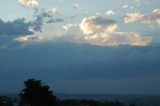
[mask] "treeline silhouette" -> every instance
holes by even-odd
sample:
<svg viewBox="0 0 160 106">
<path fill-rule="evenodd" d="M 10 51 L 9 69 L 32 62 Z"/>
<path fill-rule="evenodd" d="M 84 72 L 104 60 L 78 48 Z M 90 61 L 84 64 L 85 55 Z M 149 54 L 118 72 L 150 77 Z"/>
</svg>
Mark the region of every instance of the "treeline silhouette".
<svg viewBox="0 0 160 106">
<path fill-rule="evenodd" d="M 84 100 L 69 99 L 71 100 L 63 100 L 60 102 L 60 106 L 135 106 L 135 104 L 131 104 L 127 105 L 118 101 L 112 102 L 105 101 L 103 102 L 98 101 L 94 100 L 88 100 L 82 99 Z"/>
<path fill-rule="evenodd" d="M 12 98 L 4 96 L 0 96 L 0 106 L 14 106 Z"/>
<path fill-rule="evenodd" d="M 103 101 L 89 100 L 84 100 L 86 99 L 80 100 L 73 99 L 65 100 L 61 100 L 56 97 L 53 93 L 54 92 L 50 91 L 50 87 L 48 85 L 42 84 L 40 80 L 30 79 L 26 80 L 28 81 L 24 81 L 25 88 L 21 90 L 19 95 L 20 99 L 18 102 L 16 99 L 12 100 L 12 98 L 6 97 L 0 97 L 0 106 L 135 106 L 135 104 L 125 104 L 118 101 L 111 102 L 107 101 Z"/>
</svg>

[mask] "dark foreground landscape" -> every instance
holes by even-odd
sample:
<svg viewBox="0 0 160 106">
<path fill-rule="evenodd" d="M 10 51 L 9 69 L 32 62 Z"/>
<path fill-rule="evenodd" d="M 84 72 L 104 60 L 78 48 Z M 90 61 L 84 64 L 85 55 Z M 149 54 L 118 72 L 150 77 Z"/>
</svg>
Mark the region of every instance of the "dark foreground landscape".
<svg viewBox="0 0 160 106">
<path fill-rule="evenodd" d="M 91 100 L 102 101 L 102 102 L 106 100 L 109 101 L 118 101 L 122 103 L 128 104 L 133 103 L 137 106 L 160 106 L 160 96 L 151 96 L 147 95 L 149 96 L 143 95 L 127 95 L 111 94 L 68 94 L 60 93 L 56 93 L 55 95 L 62 100 L 74 100 L 72 101 L 79 100 L 84 100 L 82 99 Z M 14 102 L 19 99 L 18 94 L 1 94 L 1 96 L 4 96 L 11 97 Z"/>
<path fill-rule="evenodd" d="M 49 90 L 49 86 L 42 84 L 40 80 L 28 79 L 30 80 L 24 81 L 26 89 L 25 87 L 19 94 L 0 94 L 0 106 L 160 106 L 160 96 L 158 95 L 138 95 L 120 94 L 78 94 L 58 93 L 54 93 L 53 95 L 53 92 Z"/>
</svg>

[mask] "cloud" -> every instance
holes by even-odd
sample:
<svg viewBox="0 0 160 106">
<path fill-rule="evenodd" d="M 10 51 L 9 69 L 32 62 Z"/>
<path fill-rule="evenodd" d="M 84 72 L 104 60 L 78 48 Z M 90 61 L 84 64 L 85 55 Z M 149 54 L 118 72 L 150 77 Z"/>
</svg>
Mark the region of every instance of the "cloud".
<svg viewBox="0 0 160 106">
<path fill-rule="evenodd" d="M 134 22 L 142 19 L 142 17 L 140 13 L 129 13 L 131 14 L 127 14 L 127 15 L 124 19 L 124 21 L 125 23 Z"/>
<path fill-rule="evenodd" d="M 30 35 L 24 35 L 26 36 L 21 36 L 14 39 L 16 41 L 23 43 L 27 42 L 31 40 L 37 39 L 36 36 Z"/>
<path fill-rule="evenodd" d="M 85 40 L 89 43 L 94 45 L 107 46 L 113 46 L 126 45 L 139 46 L 143 46 L 148 45 L 151 41 L 151 39 L 147 37 L 146 37 L 134 32 L 120 32 L 116 31 L 118 28 L 117 23 L 116 25 L 115 21 L 109 19 L 105 19 L 101 17 L 97 17 L 93 16 L 92 17 L 88 17 L 83 19 L 80 25 L 81 30 L 82 30 L 85 35 Z"/>
<path fill-rule="evenodd" d="M 73 9 L 78 10 L 76 9 L 80 9 L 80 5 L 78 4 L 73 4 Z"/>
<path fill-rule="evenodd" d="M 68 25 L 64 25 L 63 28 L 67 31 L 75 29 L 75 27 L 79 27 L 78 26 L 77 24 L 66 24 Z"/>
<path fill-rule="evenodd" d="M 38 7 L 36 8 L 33 7 L 39 6 L 38 5 L 38 0 L 19 0 L 19 3 L 24 6 L 29 8 L 35 8 L 32 10 L 34 10 L 34 20 L 32 22 L 32 28 L 30 28 L 34 31 L 41 31 L 42 26 L 45 24 L 49 24 L 54 23 L 61 22 L 65 21 L 60 17 L 55 17 L 55 15 L 60 15 L 60 10 L 58 8 L 46 9 L 42 8 L 42 9 Z"/>
<path fill-rule="evenodd" d="M 54 23 L 63 22 L 64 20 L 60 17 L 55 17 L 53 13 L 53 11 L 44 9 L 35 9 L 35 17 L 34 15 L 35 19 L 33 22 L 33 29 L 36 31 L 40 31 L 43 25 L 46 24 L 50 24 Z"/>
<path fill-rule="evenodd" d="M 106 33 L 100 33 L 92 35 L 86 35 L 85 40 L 86 38 L 87 42 L 93 45 L 106 46 L 117 46 L 124 45 L 139 46 L 144 46 L 148 45 L 151 41 L 152 40 L 147 37 L 144 37 L 141 35 L 137 33 L 131 32 L 114 32 L 110 34 Z"/>
<path fill-rule="evenodd" d="M 57 8 L 52 8 L 50 11 L 55 15 L 60 15 L 61 13 L 61 11 Z"/>
<path fill-rule="evenodd" d="M 99 16 L 102 14 L 100 12 L 96 12 L 96 15 Z"/>
<path fill-rule="evenodd" d="M 25 43 L 29 43 L 33 42 L 37 43 L 42 42 L 40 43 L 47 42 L 53 42 L 61 38 L 64 34 L 61 28 L 57 27 L 53 26 L 55 25 L 49 24 L 44 25 L 42 26 L 41 31 L 37 31 L 33 33 L 35 34 L 31 35 L 24 35 L 16 38 L 13 40 L 18 42 Z"/>
<path fill-rule="evenodd" d="M 143 14 L 141 13 L 128 13 L 127 16 L 124 17 L 124 21 L 125 23 L 136 22 L 140 22 L 146 24 L 152 25 L 157 24 L 155 25 L 160 25 L 160 9 L 156 9 L 152 11 L 153 12 Z"/>
<path fill-rule="evenodd" d="M 37 0 L 18 0 L 21 5 L 28 8 L 33 8 L 38 6 L 39 4 Z"/>
<path fill-rule="evenodd" d="M 15 40 L 23 43 L 32 41 L 39 42 L 55 42 L 59 41 L 64 42 L 80 43 L 82 44 L 87 43 L 92 45 L 105 46 L 117 46 L 122 45 L 141 46 L 145 46 L 149 44 L 152 40 L 151 38 L 143 36 L 141 34 L 134 32 L 123 32 L 117 31 L 118 27 L 118 26 L 115 21 L 110 19 L 106 19 L 102 17 L 90 16 L 92 17 L 85 17 L 80 24 L 68 24 L 63 26 L 62 28 L 54 25 L 44 25 L 41 32 L 35 32 L 34 35 L 18 37 Z"/>
<path fill-rule="evenodd" d="M 77 24 L 67 24 L 62 27 L 60 25 L 59 27 L 53 24 L 47 24 L 43 26 L 40 32 L 38 31 L 33 34 L 35 35 L 31 35 L 21 36 L 16 38 L 13 40 L 19 42 L 24 43 L 28 43 L 33 42 L 37 43 L 52 42 L 62 42 L 83 43 L 83 37 L 84 37 L 82 32 L 80 32 L 79 25 Z"/>
<path fill-rule="evenodd" d="M 16 48 L 18 49 L 11 50 L 4 55 L 0 57 L 0 61 L 1 65 L 0 70 L 0 78 L 1 86 L 8 92 L 11 88 L 15 90 L 19 84 L 21 87 L 21 81 L 30 77 L 37 78 L 46 81 L 55 87 L 60 92 L 62 92 L 64 87 L 73 88 L 76 90 L 82 91 L 79 85 L 79 88 L 75 86 L 79 84 L 83 86 L 88 85 L 86 84 L 91 83 L 91 87 L 85 87 L 84 92 L 87 88 L 88 92 L 91 89 L 92 92 L 96 91 L 100 93 L 102 91 L 107 92 L 105 93 L 112 92 L 121 93 L 123 90 L 125 94 L 127 89 L 131 92 L 140 92 L 147 88 L 148 90 L 143 92 L 147 93 L 152 92 L 159 93 L 160 89 L 160 83 L 159 85 L 160 75 L 160 70 L 159 72 L 160 67 L 159 62 L 160 64 L 160 45 L 151 45 L 143 47 L 129 46 L 107 47 L 102 47 L 90 45 L 77 45 L 70 43 L 55 43 L 55 42 L 43 43 L 28 45 L 21 48 Z M 76 83 L 70 83 L 66 80 L 71 80 Z M 95 79 L 94 81 L 90 81 L 85 83 L 84 82 L 88 80 L 92 80 Z M 78 80 L 85 80 L 81 84 Z M 154 91 L 150 90 L 150 87 L 155 88 Z M 131 81 L 132 79 L 137 81 L 135 83 Z M 65 81 L 64 84 L 60 83 L 61 81 Z M 98 88 L 92 89 L 95 85 Z M 74 84 L 69 87 L 68 84 Z M 57 82 L 55 86 L 54 82 Z M 74 90 L 68 90 L 69 92 Z M 14 85 L 17 83 L 17 86 Z M 139 80 L 136 78 L 140 78 Z M 146 82 L 145 84 L 142 82 Z"/>
<path fill-rule="evenodd" d="M 83 32 L 81 31 L 78 24 L 66 24 L 68 25 L 64 25 L 63 28 L 65 31 L 64 32 L 64 36 L 62 37 L 65 37 L 61 39 L 65 39 L 67 41 L 74 43 L 82 44 L 85 43 L 84 38 Z"/>
<path fill-rule="evenodd" d="M 122 7 L 123 9 L 127 9 L 128 7 L 128 5 L 123 5 Z"/>
<path fill-rule="evenodd" d="M 11 49 L 15 48 L 19 46 L 20 46 L 22 45 L 18 42 L 15 42 L 13 39 L 23 36 L 27 36 L 26 35 L 30 36 L 35 33 L 34 32 L 32 29 L 32 22 L 28 22 L 23 18 L 19 19 L 17 19 L 12 21 L 4 22 L 4 21 L 0 19 L 0 52 L 2 52 L 3 50 L 3 52 L 9 49 Z M 25 40 L 24 38 L 23 40 Z"/>
<path fill-rule="evenodd" d="M 64 20 L 60 18 L 55 18 L 57 19 L 51 19 L 46 22 L 47 23 L 51 23 L 49 24 L 53 23 L 57 23 L 65 21 Z"/>
<path fill-rule="evenodd" d="M 43 27 L 47 24 L 47 25 L 50 24 L 62 22 L 64 21 L 60 16 L 55 17 L 53 13 L 48 9 L 49 10 L 44 9 L 34 8 L 34 19 L 29 21 L 26 21 L 25 18 L 17 19 L 12 21 L 6 22 L 0 19 L 0 46 L 3 47 L 5 46 L 7 48 L 11 47 L 11 45 L 18 46 L 18 44 L 21 45 L 20 43 L 26 43 L 32 41 L 37 42 L 46 40 L 56 38 L 57 37 L 51 37 L 51 34 L 44 32 L 44 33 L 41 31 L 45 31 Z M 43 34 L 47 34 L 48 36 L 46 37 L 42 36 Z M 57 31 L 59 30 L 55 30 L 56 33 L 53 33 L 57 35 Z M 53 28 L 52 31 L 54 31 Z"/>
<path fill-rule="evenodd" d="M 98 33 L 104 31 L 108 32 L 112 32 L 118 27 L 115 23 L 115 21 L 109 19 L 105 19 L 101 17 L 98 17 L 93 16 L 85 18 L 84 18 L 80 24 L 80 27 L 81 29 L 84 33 L 85 34 L 91 35 L 92 34 Z"/>
<path fill-rule="evenodd" d="M 151 38 L 143 36 L 141 34 L 134 32 L 126 32 L 116 31 L 118 30 L 118 26 L 114 20 L 110 19 L 103 18 L 102 16 L 92 16 L 83 18 L 81 23 L 79 25 L 77 24 L 72 24 L 64 25 L 63 28 L 58 26 L 59 27 L 51 26 L 53 28 L 49 28 L 47 29 L 43 27 L 48 25 L 45 24 L 49 24 L 61 22 L 65 21 L 60 17 L 60 10 L 57 8 L 47 9 L 49 10 L 44 9 L 34 8 L 35 13 L 34 15 L 34 19 L 31 23 L 32 25 L 30 28 L 33 33 L 34 31 L 34 34 L 27 36 L 29 35 L 23 35 L 14 39 L 16 41 L 23 42 L 35 41 L 42 42 L 55 41 L 57 40 L 80 43 L 88 43 L 93 45 L 106 46 L 114 46 L 125 45 L 140 46 L 144 46 L 148 45 L 151 41 Z M 112 10 L 108 10 L 104 15 L 111 16 L 115 15 L 115 12 Z M 136 19 L 131 21 L 139 20 L 136 18 L 140 18 L 138 14 L 132 14 L 132 18 Z M 73 4 L 73 8 L 76 10 L 80 8 L 80 4 Z M 52 31 L 54 27 L 57 30 Z M 123 6 L 126 7 L 128 6 Z"/>
<path fill-rule="evenodd" d="M 54 17 L 54 15 L 51 11 L 44 9 L 42 9 L 34 8 L 34 19 L 29 21 L 26 21 L 25 18 L 17 19 L 12 21 L 6 22 L 0 19 L 0 46 L 4 46 L 9 48 L 14 46 L 18 46 L 22 45 L 19 43 L 26 43 L 31 41 L 38 42 L 43 38 L 44 40 L 44 38 L 48 40 L 47 37 L 46 37 L 42 36 L 44 34 L 42 29 L 45 24 L 51 24 L 61 22 L 65 21 L 64 20 L 58 17 Z M 44 32 L 47 34 L 49 33 Z M 57 31 L 58 30 L 54 31 L 57 32 Z M 51 37 L 48 36 L 48 37 L 49 38 Z M 52 34 L 48 34 L 50 35 Z M 53 36 L 52 38 L 54 38 Z"/>
<path fill-rule="evenodd" d="M 10 36 L 18 36 L 27 34 L 30 35 L 28 34 L 33 34 L 33 33 L 30 29 L 32 25 L 32 23 L 30 22 L 25 22 L 27 21 L 23 18 L 19 19 L 17 19 L 13 21 L 5 22 L 4 21 L 0 19 L 0 36 L 7 36 L 5 35 Z"/>
<path fill-rule="evenodd" d="M 108 45 L 112 45 L 110 46 L 114 45 L 118 46 L 119 45 L 125 45 L 140 46 L 144 46 L 148 45 L 151 41 L 152 40 L 148 37 L 146 37 L 134 32 L 114 32 L 112 37 L 108 39 L 105 43 L 105 46 L 107 44 Z"/>
<path fill-rule="evenodd" d="M 109 10 L 105 12 L 105 15 L 110 16 L 114 16 L 115 14 L 116 13 L 112 10 Z"/>
</svg>

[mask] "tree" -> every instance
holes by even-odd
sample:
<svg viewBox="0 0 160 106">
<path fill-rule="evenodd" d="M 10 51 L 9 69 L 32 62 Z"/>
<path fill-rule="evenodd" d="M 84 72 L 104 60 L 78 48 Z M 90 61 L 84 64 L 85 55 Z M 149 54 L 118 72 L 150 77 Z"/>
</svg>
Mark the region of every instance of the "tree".
<svg viewBox="0 0 160 106">
<path fill-rule="evenodd" d="M 58 101 L 56 97 L 56 96 L 53 95 L 51 90 L 50 92 L 49 90 L 49 86 L 45 85 L 42 84 L 40 80 L 30 79 L 26 80 L 28 81 L 24 81 L 25 88 L 21 91 L 19 95 L 20 97 L 20 106 L 57 106 Z"/>
<path fill-rule="evenodd" d="M 128 106 L 137 106 L 135 104 L 131 104 Z"/>
</svg>

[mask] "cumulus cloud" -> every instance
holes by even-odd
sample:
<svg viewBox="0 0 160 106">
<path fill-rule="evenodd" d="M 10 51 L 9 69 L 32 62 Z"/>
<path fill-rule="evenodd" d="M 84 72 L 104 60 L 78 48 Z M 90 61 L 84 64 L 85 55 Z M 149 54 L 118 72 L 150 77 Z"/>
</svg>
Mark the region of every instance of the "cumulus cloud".
<svg viewBox="0 0 160 106">
<path fill-rule="evenodd" d="M 61 13 L 60 9 L 58 8 L 52 8 L 50 11 L 55 15 L 60 15 Z"/>
<path fill-rule="evenodd" d="M 127 14 L 127 15 L 124 19 L 125 24 L 126 23 L 133 22 L 140 20 L 141 20 L 142 17 L 140 13 L 131 13 Z"/>
<path fill-rule="evenodd" d="M 80 9 L 80 5 L 78 4 L 73 4 L 73 9 L 78 10 L 76 9 Z"/>
<path fill-rule="evenodd" d="M 110 16 L 116 15 L 114 14 L 116 13 L 112 10 L 109 10 L 105 12 L 105 15 Z"/>
<path fill-rule="evenodd" d="M 141 22 L 142 23 L 151 25 L 154 24 L 160 25 L 160 9 L 156 9 L 152 11 L 153 12 L 143 14 L 141 13 L 128 13 L 127 16 L 124 17 L 124 21 L 125 23 L 136 22 Z"/>
<path fill-rule="evenodd" d="M 123 5 L 122 7 L 123 9 L 127 9 L 128 7 L 128 5 Z"/>
<path fill-rule="evenodd" d="M 33 8 L 38 6 L 39 4 L 37 0 L 18 0 L 21 5 L 28 8 Z"/>
<path fill-rule="evenodd" d="M 25 43 L 30 41 L 43 42 L 63 41 L 78 43 L 87 43 L 92 45 L 107 46 L 116 46 L 123 45 L 140 46 L 144 46 L 148 45 L 151 41 L 151 38 L 143 36 L 141 34 L 133 32 L 123 32 L 117 31 L 118 27 L 118 26 L 115 21 L 110 19 L 106 19 L 102 17 L 90 16 L 92 17 L 88 17 L 84 18 L 80 24 L 68 24 L 63 26 L 62 28 L 57 26 L 52 26 L 46 25 L 48 26 L 43 27 L 41 32 L 37 32 L 33 34 L 36 36 L 24 36 L 18 37 L 14 40 L 20 42 Z"/>
<path fill-rule="evenodd" d="M 93 17 L 88 17 L 83 19 L 80 25 L 81 30 L 82 30 L 85 35 L 85 40 L 89 43 L 95 45 L 106 46 L 110 46 L 127 45 L 140 46 L 144 46 L 150 43 L 151 41 L 151 39 L 147 37 L 145 37 L 137 33 L 131 32 L 120 32 L 116 31 L 118 28 L 117 24 L 112 20 L 101 18 L 103 17 L 99 17 L 91 16 Z"/>
<path fill-rule="evenodd" d="M 90 35 L 101 32 L 105 31 L 106 32 L 113 32 L 117 27 L 118 26 L 114 23 L 116 22 L 110 19 L 105 19 L 101 17 L 98 17 L 92 16 L 90 17 L 84 18 L 80 24 L 80 27 L 84 33 L 85 34 Z"/>
<path fill-rule="evenodd" d="M 151 41 L 152 40 L 147 37 L 144 37 L 141 35 L 137 33 L 133 32 L 115 32 L 110 34 L 106 33 L 102 33 L 96 34 L 89 36 L 91 35 L 86 35 L 86 38 L 85 38 L 87 42 L 93 45 L 106 46 L 115 46 L 124 45 L 139 46 L 144 46 L 148 45 Z"/>
</svg>

